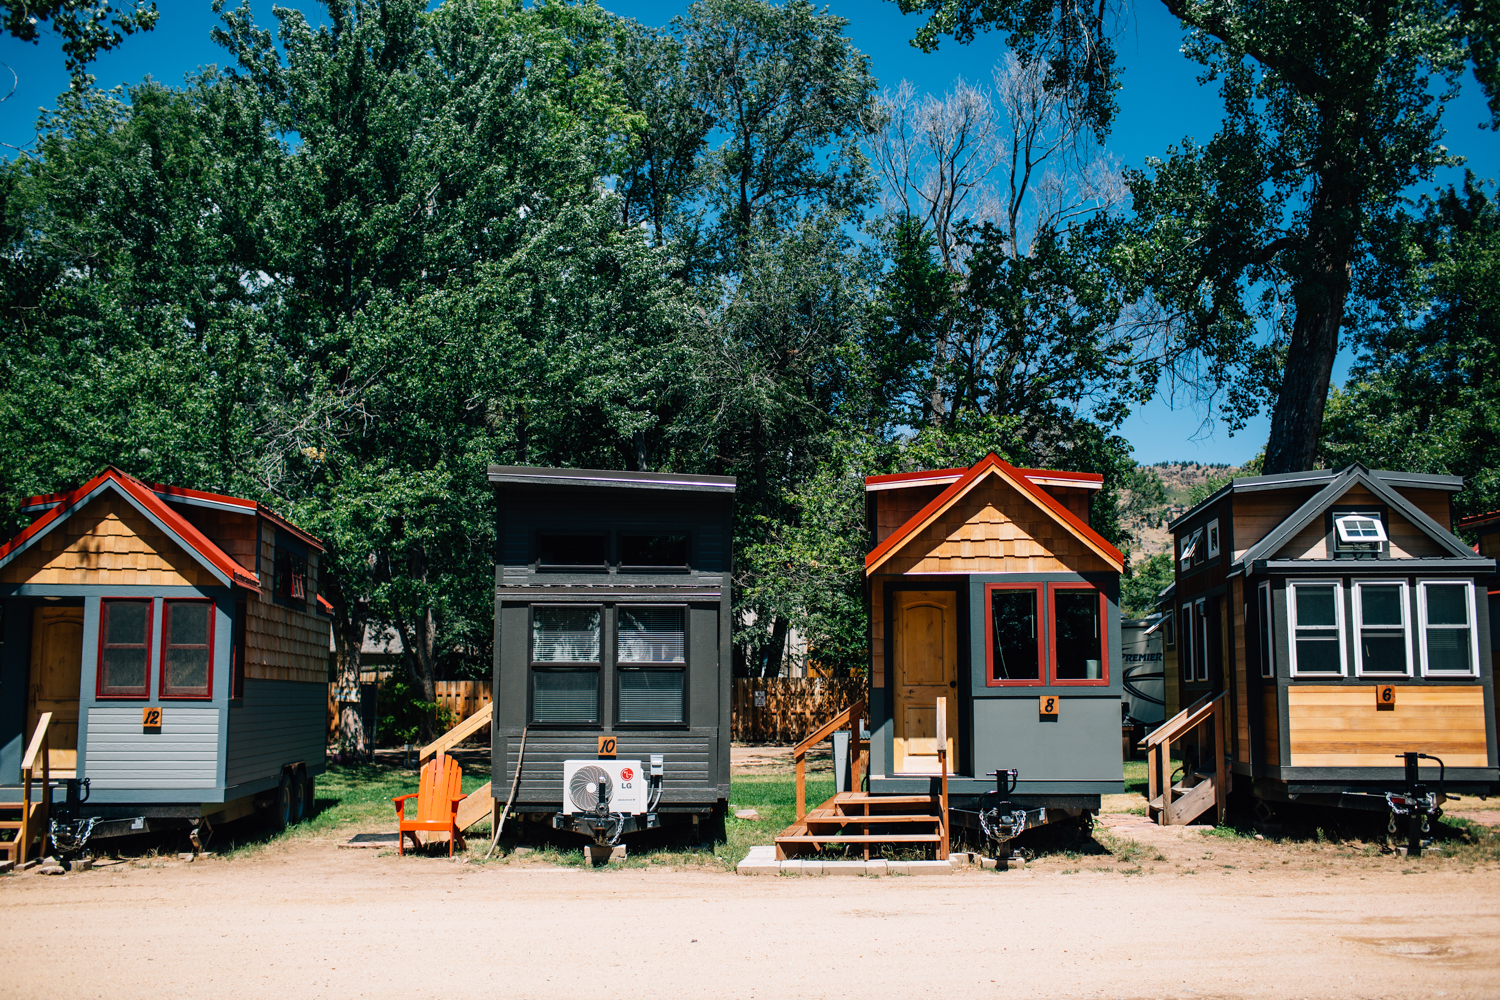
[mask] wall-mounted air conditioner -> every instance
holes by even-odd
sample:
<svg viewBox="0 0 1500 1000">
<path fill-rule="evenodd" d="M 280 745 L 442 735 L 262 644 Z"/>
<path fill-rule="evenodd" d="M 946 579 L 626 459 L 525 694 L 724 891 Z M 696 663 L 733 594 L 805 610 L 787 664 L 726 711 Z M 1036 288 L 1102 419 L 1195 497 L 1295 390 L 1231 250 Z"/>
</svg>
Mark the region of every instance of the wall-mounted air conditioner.
<svg viewBox="0 0 1500 1000">
<path fill-rule="evenodd" d="M 607 811 L 611 813 L 638 814 L 646 812 L 648 807 L 649 782 L 639 760 L 568 760 L 563 763 L 563 814 L 591 813 L 596 810 L 602 789 L 608 801 Z"/>
</svg>

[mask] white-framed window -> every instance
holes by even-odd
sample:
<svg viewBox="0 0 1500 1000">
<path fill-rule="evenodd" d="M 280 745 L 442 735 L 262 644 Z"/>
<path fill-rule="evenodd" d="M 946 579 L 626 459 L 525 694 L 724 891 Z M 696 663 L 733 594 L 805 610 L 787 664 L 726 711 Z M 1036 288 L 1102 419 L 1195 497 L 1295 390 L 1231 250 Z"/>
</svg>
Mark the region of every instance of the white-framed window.
<svg viewBox="0 0 1500 1000">
<path fill-rule="evenodd" d="M 1179 644 L 1179 661 L 1181 677 L 1184 682 L 1191 682 L 1194 677 L 1194 662 L 1193 651 L 1195 630 L 1193 624 L 1193 604 L 1184 602 L 1181 606 L 1181 613 L 1179 629 L 1182 640 Z"/>
<path fill-rule="evenodd" d="M 1195 613 L 1194 646 L 1194 678 L 1199 681 L 1208 681 L 1209 653 L 1211 637 L 1209 631 L 1210 625 L 1206 599 L 1200 599 L 1196 602 Z"/>
<path fill-rule="evenodd" d="M 1299 581 L 1288 584 L 1288 615 L 1291 640 L 1289 644 L 1291 673 L 1293 677 L 1318 676 L 1345 676 L 1347 672 L 1345 655 L 1342 586 L 1339 581 Z"/>
<path fill-rule="evenodd" d="M 1473 676 L 1477 675 L 1478 655 L 1474 589 L 1471 581 L 1418 581 L 1418 602 L 1422 667 L 1423 676 Z"/>
<path fill-rule="evenodd" d="M 1335 538 L 1335 549 L 1339 552 L 1362 553 L 1379 553 L 1388 539 L 1381 519 L 1378 515 L 1367 513 L 1340 514 L 1334 518 Z"/>
<path fill-rule="evenodd" d="M 1262 581 L 1257 588 L 1257 632 L 1260 674 L 1264 678 L 1271 678 L 1275 676 L 1274 632 L 1274 619 L 1271 583 Z"/>
<path fill-rule="evenodd" d="M 1217 557 L 1220 553 L 1220 530 L 1218 518 L 1209 521 L 1206 531 L 1207 551 L 1207 559 Z"/>
<path fill-rule="evenodd" d="M 1202 529 L 1196 529 L 1181 542 L 1179 558 L 1181 569 L 1185 571 L 1195 564 L 1202 561 L 1200 550 L 1203 533 Z"/>
<path fill-rule="evenodd" d="M 1357 675 L 1411 675 L 1411 642 L 1408 607 L 1410 603 L 1406 581 L 1358 581 L 1353 584 L 1353 595 L 1355 666 Z"/>
</svg>

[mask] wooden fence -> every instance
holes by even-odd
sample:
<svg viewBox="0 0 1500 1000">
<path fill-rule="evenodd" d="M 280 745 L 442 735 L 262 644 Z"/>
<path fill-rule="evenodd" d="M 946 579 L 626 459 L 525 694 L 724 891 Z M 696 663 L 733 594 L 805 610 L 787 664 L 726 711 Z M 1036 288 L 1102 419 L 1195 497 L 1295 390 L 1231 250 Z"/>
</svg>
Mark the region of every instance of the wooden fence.
<svg viewBox="0 0 1500 1000">
<path fill-rule="evenodd" d="M 744 742 L 797 743 L 820 725 L 866 694 L 865 678 L 734 678 L 732 699 L 732 739 Z"/>
<path fill-rule="evenodd" d="M 745 742 L 796 743 L 822 723 L 866 695 L 864 678 L 734 678 L 732 694 L 732 739 Z M 446 681 L 435 684 L 435 699 L 457 722 L 488 708 L 492 702 L 491 683 L 487 681 Z M 330 734 L 337 732 L 336 685 L 329 684 L 328 713 Z"/>
</svg>

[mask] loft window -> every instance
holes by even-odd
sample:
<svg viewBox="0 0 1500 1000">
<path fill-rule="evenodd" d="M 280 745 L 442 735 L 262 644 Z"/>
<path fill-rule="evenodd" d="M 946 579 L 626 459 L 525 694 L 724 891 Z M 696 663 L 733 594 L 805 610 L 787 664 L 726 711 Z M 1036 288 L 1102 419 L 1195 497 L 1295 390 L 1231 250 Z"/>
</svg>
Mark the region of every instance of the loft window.
<svg viewBox="0 0 1500 1000">
<path fill-rule="evenodd" d="M 1325 676 L 1342 676 L 1345 672 L 1344 661 L 1342 587 L 1338 582 L 1296 583 L 1289 584 L 1289 612 L 1292 635 L 1292 672 L 1294 676 L 1318 675 Z"/>
<path fill-rule="evenodd" d="M 1274 622 L 1271 586 L 1269 582 L 1264 582 L 1259 585 L 1257 592 L 1257 620 L 1260 674 L 1264 678 L 1275 677 L 1274 646 Z"/>
<path fill-rule="evenodd" d="M 599 684 L 602 610 L 598 607 L 533 606 L 531 616 L 532 722 L 544 723 L 596 724 L 599 720 Z"/>
<path fill-rule="evenodd" d="M 681 607 L 620 607 L 618 611 L 616 670 L 618 690 L 618 715 L 620 723 L 654 723 L 679 724 L 685 721 L 686 611 Z"/>
<path fill-rule="evenodd" d="M 1175 648 L 1175 615 L 1169 610 L 1163 613 L 1163 620 L 1161 628 L 1163 640 L 1163 644 L 1165 648 Z"/>
<path fill-rule="evenodd" d="M 1419 612 L 1421 616 L 1421 650 L 1424 676 L 1474 676 L 1478 660 L 1473 585 L 1467 581 L 1423 582 L 1419 584 Z"/>
<path fill-rule="evenodd" d="M 1052 588 L 1052 651 L 1054 683 L 1081 682 L 1104 682 L 1106 661 L 1104 651 L 1105 630 L 1101 595 L 1097 590 L 1077 588 Z"/>
<path fill-rule="evenodd" d="M 275 551 L 275 561 L 273 569 L 273 593 L 280 603 L 296 606 L 305 604 L 308 599 L 308 588 L 307 584 L 308 564 L 306 559 L 300 554 L 278 544 Z"/>
<path fill-rule="evenodd" d="M 686 533 L 664 534 L 623 534 L 620 538 L 620 564 L 626 569 L 649 568 L 686 569 L 689 564 L 689 537 Z"/>
<path fill-rule="evenodd" d="M 1379 554 L 1382 550 L 1382 545 L 1388 541 L 1387 535 L 1381 519 L 1378 515 L 1366 514 L 1347 514 L 1334 517 L 1335 551 L 1342 553 L 1352 553 Z"/>
<path fill-rule="evenodd" d="M 538 567 L 561 569 L 571 568 L 596 570 L 605 568 L 607 563 L 607 538 L 601 534 L 580 534 L 542 533 L 537 536 Z"/>
<path fill-rule="evenodd" d="M 1206 528 L 1207 558 L 1216 558 L 1220 553 L 1220 528 L 1218 519 L 1210 520 Z"/>
<path fill-rule="evenodd" d="M 1356 582 L 1354 586 L 1355 639 L 1356 671 L 1360 674 L 1410 674 L 1410 642 L 1407 614 L 1407 586 L 1405 582 Z"/>
<path fill-rule="evenodd" d="M 989 589 L 989 617 L 990 667 L 989 684 L 1020 683 L 1041 684 L 1041 645 L 1038 620 L 1039 586 L 1021 586 L 991 585 Z"/>
<path fill-rule="evenodd" d="M 210 601 L 197 599 L 164 601 L 160 690 L 161 698 L 211 698 L 212 652 L 214 624 L 214 604 Z"/>
<path fill-rule="evenodd" d="M 115 600 L 101 600 L 100 623 L 100 649 L 97 692 L 99 697 L 149 698 L 149 654 L 152 619 L 152 600 Z"/>
<path fill-rule="evenodd" d="M 1202 529 L 1197 529 L 1181 543 L 1180 564 L 1182 570 L 1186 572 L 1191 566 L 1203 562 L 1200 549 L 1203 533 Z"/>
</svg>

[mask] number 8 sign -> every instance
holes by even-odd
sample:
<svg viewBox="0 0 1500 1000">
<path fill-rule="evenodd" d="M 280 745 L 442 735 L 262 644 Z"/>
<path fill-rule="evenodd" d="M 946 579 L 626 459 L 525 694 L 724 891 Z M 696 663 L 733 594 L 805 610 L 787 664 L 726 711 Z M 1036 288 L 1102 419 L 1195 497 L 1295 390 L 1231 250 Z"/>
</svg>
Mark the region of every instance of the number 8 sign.
<svg viewBox="0 0 1500 1000">
<path fill-rule="evenodd" d="M 1043 716 L 1057 716 L 1059 713 L 1060 698 L 1054 695 L 1042 695 L 1039 699 L 1039 714 Z"/>
</svg>

